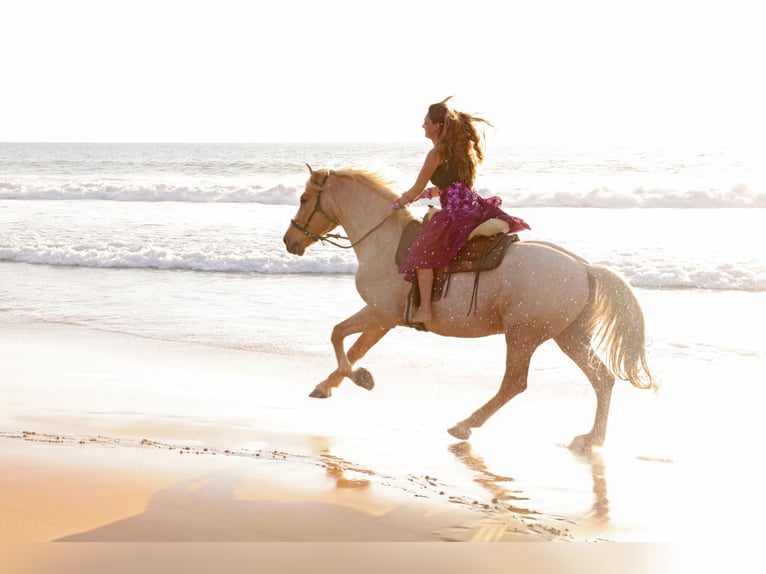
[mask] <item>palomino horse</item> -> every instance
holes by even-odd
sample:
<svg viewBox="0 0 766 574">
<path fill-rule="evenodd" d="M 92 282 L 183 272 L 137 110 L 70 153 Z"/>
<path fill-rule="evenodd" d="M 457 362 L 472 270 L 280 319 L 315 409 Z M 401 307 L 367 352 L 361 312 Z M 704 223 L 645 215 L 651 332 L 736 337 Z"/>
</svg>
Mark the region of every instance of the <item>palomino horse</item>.
<svg viewBox="0 0 766 574">
<path fill-rule="evenodd" d="M 476 313 L 466 314 L 466 304 L 474 290 L 473 273 L 460 273 L 452 276 L 448 296 L 433 304 L 433 318 L 427 330 L 442 336 L 479 337 L 504 333 L 507 347 L 506 369 L 499 391 L 485 405 L 447 431 L 461 441 L 469 438 L 472 428 L 481 427 L 501 406 L 526 389 L 530 360 L 536 348 L 551 337 L 587 376 L 595 391 L 597 401 L 594 424 L 589 433 L 575 437 L 569 448 L 580 450 L 604 444 L 614 378 L 625 379 L 638 388 L 654 387 L 646 362 L 643 312 L 629 286 L 618 275 L 603 266 L 593 265 L 555 245 L 546 242 L 522 241 L 511 244 L 500 267 L 483 273 L 478 292 Z M 309 396 L 327 399 L 346 376 L 368 390 L 375 384 L 369 370 L 353 367 L 387 332 L 403 322 L 409 285 L 398 272 L 394 258 L 403 229 L 415 217 L 405 208 L 386 218 L 389 206 L 398 196 L 377 177 L 359 169 L 313 170 L 309 167 L 310 174 L 296 214 L 283 238 L 287 251 L 300 256 L 315 241 L 327 241 L 340 247 L 353 247 L 358 261 L 355 285 L 366 306 L 333 328 L 331 338 L 338 366 Z M 362 333 L 346 353 L 344 338 Z M 338 226 L 342 226 L 348 237 L 328 234 Z M 332 239 L 348 240 L 349 245 L 339 244 Z M 595 354 L 600 349 L 603 360 Z"/>
</svg>

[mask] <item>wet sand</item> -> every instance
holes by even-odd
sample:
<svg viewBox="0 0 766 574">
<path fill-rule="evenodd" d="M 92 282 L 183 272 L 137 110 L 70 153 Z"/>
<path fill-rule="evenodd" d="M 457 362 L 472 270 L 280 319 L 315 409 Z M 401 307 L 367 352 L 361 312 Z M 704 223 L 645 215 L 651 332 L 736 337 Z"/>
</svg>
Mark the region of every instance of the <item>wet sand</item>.
<svg viewBox="0 0 766 574">
<path fill-rule="evenodd" d="M 451 571 L 494 572 L 541 561 L 550 569 L 583 558 L 588 572 L 609 571 L 618 560 L 622 572 L 660 571 L 679 556 L 671 533 L 656 535 L 649 544 L 613 544 L 609 541 L 636 538 L 634 531 L 619 532 L 613 524 L 621 502 L 633 499 L 638 506 L 654 500 L 664 509 L 695 482 L 679 476 L 673 461 L 630 456 L 623 470 L 619 459 L 597 456 L 581 461 L 560 447 L 539 448 L 546 435 L 524 448 L 518 429 L 510 442 L 503 433 L 503 418 L 469 442 L 449 444 L 440 427 L 431 432 L 434 420 L 418 421 L 407 406 L 383 428 L 366 409 L 391 408 L 393 389 L 381 387 L 374 397 L 351 386 L 330 401 L 298 400 L 306 395 L 305 381 L 315 379 L 318 365 L 300 363 L 258 353 L 167 342 L 64 325 L 20 324 L 3 326 L 0 335 L 4 407 L 0 419 L 0 563 L 3 572 L 83 572 L 81 557 L 93 565 L 104 559 L 113 571 L 140 572 L 152 557 L 184 562 L 187 572 L 208 571 L 226 555 L 236 564 L 311 565 L 317 571 L 413 571 Z M 575 500 L 585 509 L 570 513 L 585 518 L 576 521 L 529 502 L 525 489 L 551 472 L 567 471 L 567 489 L 549 489 L 545 496 L 550 508 L 563 508 Z M 700 556 L 694 540 L 732 539 L 732 530 L 703 519 L 713 509 L 681 507 L 698 525 L 676 534 L 693 544 L 691 556 Z M 451 550 L 446 541 L 469 542 L 464 550 Z M 490 550 L 474 542 L 510 542 Z M 629 413 L 621 413 L 614 425 L 630 424 Z M 657 514 L 654 519 L 672 529 L 674 521 Z M 526 406 L 515 414 L 545 412 Z M 175 542 L 161 550 L 155 542 Z M 525 486 L 514 479 L 527 473 Z M 633 475 L 623 485 L 620 473 Z"/>
<path fill-rule="evenodd" d="M 278 451 L 215 451 L 205 448 L 180 448 L 150 441 L 4 433 L 0 438 L 0 452 L 4 471 L 0 477 L 0 571 L 21 574 L 111 572 L 115 574 L 154 571 L 196 573 L 223 572 L 313 572 L 339 574 L 365 572 L 372 574 L 438 572 L 442 574 L 528 572 L 542 573 L 605 574 L 613 572 L 616 564 L 624 574 L 676 572 L 680 559 L 689 560 L 689 553 L 664 544 L 579 543 L 552 524 L 506 512 L 473 508 L 470 502 L 422 494 L 433 481 L 424 476 L 422 483 L 408 488 L 388 484 L 382 492 L 341 462 L 312 460 Z M 692 557 L 699 566 L 699 553 L 695 547 Z"/>
<path fill-rule="evenodd" d="M 280 451 L 233 451 L 194 447 L 178 447 L 146 440 L 131 441 L 101 437 L 66 437 L 28 433 L 1 434 L 4 473 L 0 480 L 3 502 L 0 513 L 0 539 L 7 541 L 233 541 L 386 541 L 555 540 L 560 534 L 555 528 L 507 514 L 501 519 L 489 519 L 489 514 L 449 495 L 435 496 L 438 485 L 427 476 L 404 487 L 386 482 L 380 477 L 358 478 L 365 475 L 337 460 L 307 458 Z"/>
<path fill-rule="evenodd" d="M 6 408 L 0 433 L 0 540 L 27 542 L 56 541 L 398 541 L 541 540 L 572 539 L 562 522 L 514 513 L 504 501 L 479 502 L 448 482 L 426 473 L 387 471 L 355 463 L 333 454 L 328 447 L 332 440 L 303 431 L 299 422 L 260 419 L 277 409 L 254 413 L 252 424 L 239 423 L 238 412 L 213 415 L 217 400 L 237 403 L 237 396 L 209 387 L 217 379 L 223 388 L 229 380 L 271 377 L 263 360 L 258 360 L 259 370 L 253 369 L 253 357 L 241 354 L 59 326 L 27 326 L 3 330 Z"/>
</svg>

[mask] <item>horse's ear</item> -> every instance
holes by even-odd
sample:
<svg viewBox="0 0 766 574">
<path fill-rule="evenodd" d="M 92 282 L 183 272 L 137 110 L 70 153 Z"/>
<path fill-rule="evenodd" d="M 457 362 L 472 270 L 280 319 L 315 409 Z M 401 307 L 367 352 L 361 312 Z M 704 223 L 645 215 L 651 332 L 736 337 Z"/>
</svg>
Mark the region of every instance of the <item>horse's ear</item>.
<svg viewBox="0 0 766 574">
<path fill-rule="evenodd" d="M 311 178 L 313 178 L 314 174 L 314 172 L 311 166 L 307 163 L 304 165 L 306 165 L 310 173 Z"/>
</svg>

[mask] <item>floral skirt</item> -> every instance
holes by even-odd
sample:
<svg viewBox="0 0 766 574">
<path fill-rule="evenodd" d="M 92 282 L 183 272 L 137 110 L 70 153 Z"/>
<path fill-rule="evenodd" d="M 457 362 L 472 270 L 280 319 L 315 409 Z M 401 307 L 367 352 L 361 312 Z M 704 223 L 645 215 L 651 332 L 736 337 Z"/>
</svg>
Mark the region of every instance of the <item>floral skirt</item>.
<svg viewBox="0 0 766 574">
<path fill-rule="evenodd" d="M 509 234 L 531 228 L 520 218 L 510 216 L 501 209 L 502 200 L 498 197 L 484 198 L 465 184 L 458 182 L 440 191 L 441 210 L 428 220 L 423 230 L 413 244 L 405 261 L 399 268 L 399 272 L 404 274 L 407 281 L 413 281 L 416 268 L 427 268 L 434 269 L 445 265 L 452 260 L 461 248 L 466 244 L 468 236 L 478 225 L 490 219 L 497 218 L 506 221 L 509 225 Z"/>
</svg>

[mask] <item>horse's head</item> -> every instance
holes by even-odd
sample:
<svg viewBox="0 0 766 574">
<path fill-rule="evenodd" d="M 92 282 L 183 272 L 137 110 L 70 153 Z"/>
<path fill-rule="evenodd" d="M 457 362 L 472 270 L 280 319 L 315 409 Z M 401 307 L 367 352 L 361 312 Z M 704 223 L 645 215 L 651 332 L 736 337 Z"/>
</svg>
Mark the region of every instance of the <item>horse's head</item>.
<svg viewBox="0 0 766 574">
<path fill-rule="evenodd" d="M 283 238 L 288 252 L 298 255 L 303 255 L 308 246 L 321 239 L 339 224 L 327 204 L 323 205 L 321 200 L 322 194 L 328 187 L 328 180 L 333 173 L 328 169 L 324 169 L 315 171 L 307 164 L 310 174 L 303 193 L 300 198 L 300 204 L 297 212 Z"/>
</svg>

